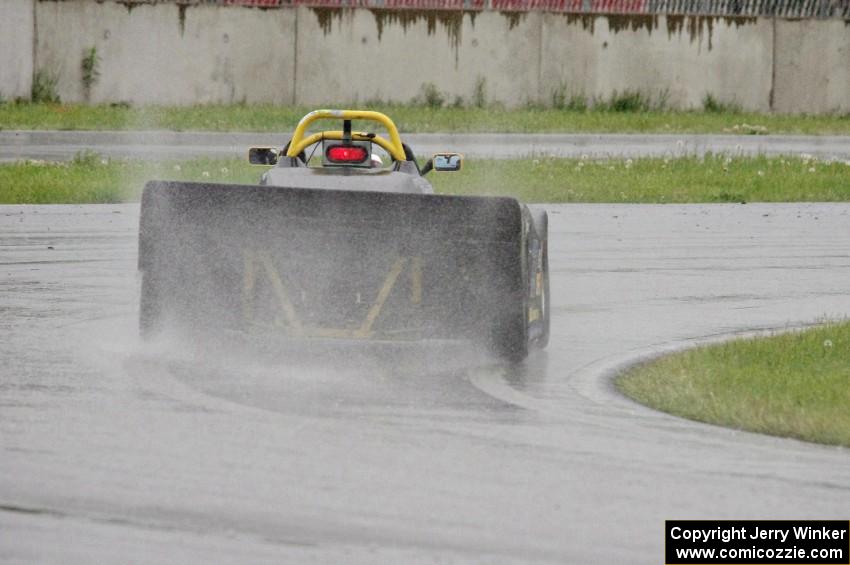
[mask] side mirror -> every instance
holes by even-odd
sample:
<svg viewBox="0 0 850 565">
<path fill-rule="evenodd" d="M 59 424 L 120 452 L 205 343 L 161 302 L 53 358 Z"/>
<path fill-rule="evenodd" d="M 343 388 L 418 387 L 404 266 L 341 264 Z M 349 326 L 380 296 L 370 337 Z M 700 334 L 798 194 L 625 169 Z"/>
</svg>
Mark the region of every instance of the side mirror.
<svg viewBox="0 0 850 565">
<path fill-rule="evenodd" d="M 434 171 L 452 172 L 461 170 L 463 161 L 462 155 L 455 153 L 438 153 L 433 156 L 432 161 Z"/>
<path fill-rule="evenodd" d="M 253 147 L 249 149 L 248 158 L 249 163 L 253 165 L 275 165 L 278 161 L 279 155 L 277 149 L 265 147 Z"/>
</svg>

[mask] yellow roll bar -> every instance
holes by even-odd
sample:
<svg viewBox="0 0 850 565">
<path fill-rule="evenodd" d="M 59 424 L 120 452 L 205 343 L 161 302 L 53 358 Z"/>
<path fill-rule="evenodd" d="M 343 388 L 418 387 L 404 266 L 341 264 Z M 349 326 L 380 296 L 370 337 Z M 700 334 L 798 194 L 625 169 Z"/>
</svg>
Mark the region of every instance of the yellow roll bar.
<svg viewBox="0 0 850 565">
<path fill-rule="evenodd" d="M 304 137 L 308 127 L 313 122 L 320 119 L 367 120 L 378 122 L 385 127 L 389 135 L 389 141 L 379 136 L 372 137 L 363 132 L 352 133 L 352 139 L 364 141 L 373 141 L 386 150 L 395 160 L 404 161 L 406 157 L 398 131 L 395 125 L 389 117 L 382 113 L 374 111 L 356 110 L 332 110 L 324 109 L 310 112 L 301 119 L 295 130 L 287 153 L 287 157 L 295 157 L 312 144 L 324 139 L 340 140 L 343 136 L 343 131 L 327 131 L 314 134 Z"/>
</svg>

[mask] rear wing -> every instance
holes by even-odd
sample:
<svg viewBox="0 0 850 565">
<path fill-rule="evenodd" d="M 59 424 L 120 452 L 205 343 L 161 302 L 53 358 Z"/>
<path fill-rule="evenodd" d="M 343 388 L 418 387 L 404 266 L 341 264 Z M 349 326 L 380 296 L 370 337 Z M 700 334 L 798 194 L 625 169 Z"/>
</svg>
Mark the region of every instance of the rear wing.
<svg viewBox="0 0 850 565">
<path fill-rule="evenodd" d="M 281 187 L 152 181 L 146 184 L 142 197 L 138 262 L 148 287 L 147 308 L 143 297 L 143 319 L 160 324 L 166 320 L 196 330 L 223 328 L 245 331 L 271 331 L 296 337 L 393 338 L 461 337 L 486 339 L 490 328 L 504 318 L 522 315 L 525 269 L 525 245 L 521 207 L 515 199 L 306 189 Z"/>
</svg>

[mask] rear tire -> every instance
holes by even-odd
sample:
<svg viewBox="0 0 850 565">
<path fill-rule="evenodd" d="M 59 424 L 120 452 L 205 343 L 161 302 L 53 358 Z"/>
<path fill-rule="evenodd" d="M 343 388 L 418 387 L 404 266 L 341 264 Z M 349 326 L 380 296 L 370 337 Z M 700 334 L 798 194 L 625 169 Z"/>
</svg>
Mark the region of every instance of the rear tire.
<svg viewBox="0 0 850 565">
<path fill-rule="evenodd" d="M 490 349 L 493 354 L 502 360 L 513 363 L 520 362 L 528 356 L 528 343 L 527 317 L 524 299 L 522 310 L 509 317 L 505 316 L 500 319 L 494 328 L 491 335 Z"/>
<path fill-rule="evenodd" d="M 551 320 L 550 311 L 550 290 L 549 273 L 548 250 L 548 215 L 544 209 L 530 209 L 535 229 L 541 242 L 543 287 L 543 293 L 540 300 L 540 313 L 542 321 L 543 330 L 540 336 L 536 338 L 533 344 L 535 348 L 543 349 L 549 344 Z"/>
<path fill-rule="evenodd" d="M 527 357 L 531 346 L 540 347 L 536 343 L 543 339 L 548 340 L 548 335 L 539 337 L 532 343 L 529 338 L 529 328 L 530 284 L 537 273 L 529 271 L 528 256 L 528 239 L 523 238 L 523 245 L 527 247 L 522 255 L 522 281 L 512 300 L 504 305 L 511 312 L 505 313 L 498 317 L 491 335 L 491 352 L 499 358 L 508 362 L 515 363 L 521 361 Z M 547 226 L 546 211 L 540 210 L 526 209 L 531 218 L 532 225 L 527 237 L 545 240 Z"/>
</svg>

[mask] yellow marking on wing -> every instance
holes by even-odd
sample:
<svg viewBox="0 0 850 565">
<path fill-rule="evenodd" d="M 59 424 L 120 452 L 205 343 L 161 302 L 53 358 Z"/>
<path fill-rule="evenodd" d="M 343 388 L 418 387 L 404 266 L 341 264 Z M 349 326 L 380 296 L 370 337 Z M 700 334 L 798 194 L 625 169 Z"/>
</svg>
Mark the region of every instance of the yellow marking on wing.
<svg viewBox="0 0 850 565">
<path fill-rule="evenodd" d="M 254 290 L 256 283 L 256 265 L 253 253 L 248 250 L 244 250 L 243 256 L 244 260 L 243 283 L 242 301 L 243 315 L 246 322 L 253 321 L 254 307 L 253 309 L 254 297 Z"/>
<path fill-rule="evenodd" d="M 285 318 L 285 322 L 295 335 L 303 335 L 303 328 L 282 281 L 270 258 L 263 254 L 246 250 L 243 252 L 244 260 L 243 287 L 242 300 L 243 312 L 246 322 L 253 322 L 255 309 L 254 302 L 256 291 L 256 283 L 258 279 L 258 264 L 262 267 L 271 284 Z"/>
<path fill-rule="evenodd" d="M 256 288 L 261 269 L 268 278 L 285 320 L 276 319 L 277 325 L 284 326 L 289 330 L 288 334 L 298 337 L 321 337 L 362 339 L 372 337 L 372 328 L 404 269 L 408 259 L 403 257 L 396 259 L 386 276 L 374 302 L 370 307 L 364 320 L 358 328 L 328 328 L 303 326 L 299 318 L 281 277 L 270 258 L 265 253 L 247 250 L 243 251 L 244 263 L 242 298 L 243 314 L 247 323 L 254 323 Z M 416 257 L 411 260 L 411 301 L 416 304 L 420 303 L 422 295 L 421 268 L 421 258 Z"/>
<path fill-rule="evenodd" d="M 371 332 L 371 328 L 378 316 L 405 265 L 406 259 L 400 256 L 395 262 L 387 275 L 375 301 L 370 308 L 364 321 L 357 333 L 362 337 L 368 337 Z"/>
<path fill-rule="evenodd" d="M 271 261 L 267 256 L 262 256 L 261 261 L 272 284 L 272 287 L 279 301 L 288 324 L 296 335 L 302 335 L 302 326 L 293 305 L 289 299 L 286 289 L 279 275 Z"/>
<path fill-rule="evenodd" d="M 421 257 L 412 257 L 410 271 L 411 293 L 411 302 L 414 304 L 420 304 L 422 300 L 422 272 Z"/>
</svg>

